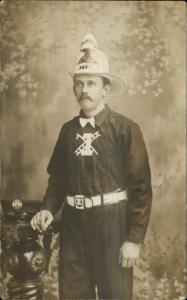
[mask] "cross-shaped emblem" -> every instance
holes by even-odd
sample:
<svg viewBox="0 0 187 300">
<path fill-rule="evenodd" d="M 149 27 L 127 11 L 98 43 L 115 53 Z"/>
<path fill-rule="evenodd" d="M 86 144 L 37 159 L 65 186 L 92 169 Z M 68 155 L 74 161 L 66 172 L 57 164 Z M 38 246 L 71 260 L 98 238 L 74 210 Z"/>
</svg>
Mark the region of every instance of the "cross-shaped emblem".
<svg viewBox="0 0 187 300">
<path fill-rule="evenodd" d="M 92 145 L 92 142 L 96 139 L 101 135 L 98 130 L 94 133 L 84 133 L 82 137 L 80 134 L 76 134 L 76 139 L 80 139 L 79 138 L 83 140 L 83 142 L 75 151 L 76 156 L 80 155 L 83 156 L 92 156 L 94 152 L 97 156 L 98 154 L 98 153 Z"/>
</svg>

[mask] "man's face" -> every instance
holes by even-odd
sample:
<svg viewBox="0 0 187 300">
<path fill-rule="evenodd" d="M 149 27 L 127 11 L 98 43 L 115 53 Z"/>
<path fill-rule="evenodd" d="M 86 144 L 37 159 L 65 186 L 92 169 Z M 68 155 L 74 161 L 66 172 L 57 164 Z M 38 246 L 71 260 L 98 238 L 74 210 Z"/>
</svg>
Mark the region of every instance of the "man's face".
<svg viewBox="0 0 187 300">
<path fill-rule="evenodd" d="M 74 88 L 73 86 L 74 93 L 77 99 L 78 103 L 83 110 L 85 112 L 89 112 L 93 111 L 99 107 L 104 103 L 104 98 L 108 91 L 108 90 L 107 86 L 103 84 L 103 80 L 102 77 L 93 75 L 83 74 L 77 74 L 79 75 L 75 75 L 74 80 Z"/>
</svg>

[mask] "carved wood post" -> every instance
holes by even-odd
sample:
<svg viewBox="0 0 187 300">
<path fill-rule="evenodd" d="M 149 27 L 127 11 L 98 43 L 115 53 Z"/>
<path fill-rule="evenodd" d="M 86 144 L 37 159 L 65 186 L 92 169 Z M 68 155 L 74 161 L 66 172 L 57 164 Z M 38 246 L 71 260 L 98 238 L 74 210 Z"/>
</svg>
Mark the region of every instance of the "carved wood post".
<svg viewBox="0 0 187 300">
<path fill-rule="evenodd" d="M 41 201 L 21 201 L 18 199 L 14 200 L 2 200 L 1 202 L 4 213 L 2 224 L 2 258 L 1 260 L 4 277 L 8 271 L 12 276 L 7 285 L 9 299 L 13 300 L 16 299 L 44 300 L 43 286 L 40 274 L 48 269 L 49 258 L 50 254 L 50 246 L 52 235 L 49 231 L 45 236 L 43 246 L 41 246 L 37 240 L 38 234 L 30 227 L 30 220 L 34 214 L 38 211 L 41 205 Z M 16 231 L 17 239 L 11 244 L 6 235 L 8 227 L 11 228 L 11 225 Z"/>
</svg>

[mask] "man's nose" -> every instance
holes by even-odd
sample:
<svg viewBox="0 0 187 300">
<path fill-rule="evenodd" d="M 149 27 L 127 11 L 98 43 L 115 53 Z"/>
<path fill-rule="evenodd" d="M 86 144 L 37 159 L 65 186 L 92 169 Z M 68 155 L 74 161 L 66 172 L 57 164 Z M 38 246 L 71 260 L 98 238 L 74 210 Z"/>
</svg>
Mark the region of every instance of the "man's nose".
<svg viewBox="0 0 187 300">
<path fill-rule="evenodd" d="M 88 89 L 88 87 L 85 83 L 83 86 L 83 93 L 87 93 Z"/>
</svg>

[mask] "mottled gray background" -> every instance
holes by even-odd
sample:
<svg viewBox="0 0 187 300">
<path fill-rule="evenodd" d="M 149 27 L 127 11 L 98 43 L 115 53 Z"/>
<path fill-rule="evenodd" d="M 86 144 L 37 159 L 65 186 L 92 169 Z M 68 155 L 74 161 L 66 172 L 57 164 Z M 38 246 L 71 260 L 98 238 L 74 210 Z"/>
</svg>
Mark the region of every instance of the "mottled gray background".
<svg viewBox="0 0 187 300">
<path fill-rule="evenodd" d="M 2 35 L 0 87 L 1 96 L 1 149 L 2 155 L 1 197 L 7 199 L 41 199 L 47 184 L 46 168 L 60 129 L 61 125 L 79 112 L 72 90 L 72 81 L 67 71 L 74 71 L 82 37 L 90 31 L 94 34 L 101 49 L 105 51 L 109 57 L 111 71 L 123 77 L 127 83 L 127 90 L 121 95 L 107 99 L 111 108 L 135 120 L 142 129 L 149 154 L 152 176 L 154 200 L 150 224 L 146 242 L 149 259 L 137 268 L 137 274 L 140 285 L 135 286 L 137 300 L 178 299 L 180 295 L 184 295 L 185 243 L 185 172 L 186 168 L 185 149 L 185 111 L 186 81 L 186 63 L 185 2 L 181 1 L 34 1 L 12 1 L 4 1 L 0 8 L 0 13 L 2 28 Z"/>
</svg>

